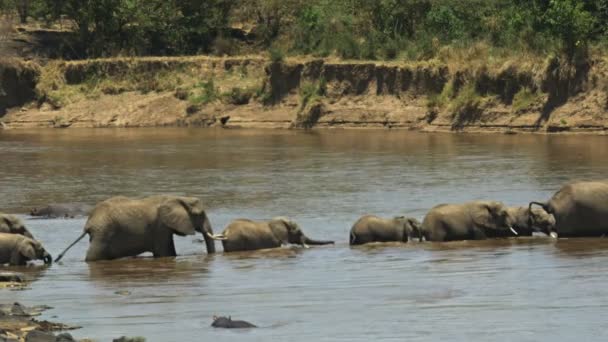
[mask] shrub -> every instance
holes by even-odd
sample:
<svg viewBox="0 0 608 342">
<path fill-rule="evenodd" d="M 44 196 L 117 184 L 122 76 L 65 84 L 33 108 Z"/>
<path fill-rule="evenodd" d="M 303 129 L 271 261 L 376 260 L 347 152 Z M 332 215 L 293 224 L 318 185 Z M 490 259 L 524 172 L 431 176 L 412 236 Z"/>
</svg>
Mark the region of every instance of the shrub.
<svg viewBox="0 0 608 342">
<path fill-rule="evenodd" d="M 231 104 L 238 105 L 243 105 L 249 103 L 249 102 L 253 95 L 252 91 L 247 89 L 243 89 L 236 87 L 234 87 L 228 92 L 222 95 L 225 101 Z"/>
<path fill-rule="evenodd" d="M 540 94 L 536 91 L 534 91 L 527 87 L 523 87 L 514 95 L 512 103 L 512 107 L 514 112 L 520 112 L 529 108 L 533 105 L 538 103 L 540 100 Z"/>
<path fill-rule="evenodd" d="M 214 101 L 218 98 L 218 90 L 215 86 L 212 78 L 211 80 L 197 84 L 192 94 L 190 95 L 189 100 L 191 104 L 198 105 L 203 104 L 207 104 Z"/>
<path fill-rule="evenodd" d="M 277 47 L 271 47 L 269 50 L 269 54 L 271 62 L 274 63 L 282 63 L 285 57 L 285 54 L 283 50 Z"/>
</svg>

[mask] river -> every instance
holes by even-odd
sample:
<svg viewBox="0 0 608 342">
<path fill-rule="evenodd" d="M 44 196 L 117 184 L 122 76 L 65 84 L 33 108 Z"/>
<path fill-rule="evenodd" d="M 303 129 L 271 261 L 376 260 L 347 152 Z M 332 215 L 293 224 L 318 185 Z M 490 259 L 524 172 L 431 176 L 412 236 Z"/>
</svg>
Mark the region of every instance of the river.
<svg viewBox="0 0 608 342">
<path fill-rule="evenodd" d="M 348 231 L 359 216 L 369 213 L 382 216 L 409 215 L 420 219 L 435 204 L 492 198 L 512 205 L 523 205 L 532 200 L 546 200 L 567 180 L 605 178 L 608 167 L 608 136 L 487 135 L 425 134 L 405 131 L 369 130 L 331 130 L 321 131 L 186 129 L 140 129 L 9 130 L 0 132 L 0 211 L 26 213 L 32 206 L 55 202 L 83 202 L 92 204 L 114 195 L 140 196 L 163 193 L 197 196 L 205 201 L 214 231 L 219 232 L 234 218 L 266 219 L 281 215 L 293 217 L 309 237 L 335 240 L 337 244 L 307 249 L 287 248 L 262 252 L 223 254 L 218 242 L 218 253 L 209 257 L 194 237 L 175 237 L 178 258 L 153 259 L 148 257 L 87 264 L 83 260 L 89 242 L 85 239 L 75 246 L 60 263 L 47 268 L 20 268 L 36 280 L 24 291 L 0 290 L 0 302 L 18 301 L 26 305 L 45 304 L 54 307 L 41 317 L 84 327 L 71 333 L 78 338 L 91 337 L 105 342 L 122 335 L 144 336 L 149 341 L 372 341 L 474 341 L 483 340 L 512 341 L 600 341 L 608 339 L 608 322 L 604 316 L 608 309 L 608 239 L 552 239 L 541 237 L 499 241 L 392 244 L 349 248 Z M 23 216 L 28 226 L 54 256 L 81 233 L 85 219 L 38 220 Z M 260 329 L 237 331 L 210 328 L 213 315 L 227 315 L 255 323 Z"/>
</svg>

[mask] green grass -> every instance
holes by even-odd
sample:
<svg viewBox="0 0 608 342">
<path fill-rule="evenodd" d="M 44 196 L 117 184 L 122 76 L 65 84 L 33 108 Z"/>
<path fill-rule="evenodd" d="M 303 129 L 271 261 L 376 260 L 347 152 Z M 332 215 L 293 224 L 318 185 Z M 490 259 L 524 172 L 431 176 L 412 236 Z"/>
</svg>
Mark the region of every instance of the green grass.
<svg viewBox="0 0 608 342">
<path fill-rule="evenodd" d="M 213 78 L 208 81 L 204 81 L 197 84 L 195 86 L 191 91 L 191 93 L 188 99 L 192 105 L 202 105 L 210 103 L 216 100 L 220 97 L 219 89 L 215 86 Z"/>
<path fill-rule="evenodd" d="M 527 87 L 523 87 L 514 96 L 512 103 L 512 107 L 514 112 L 520 112 L 530 108 L 532 106 L 539 103 L 541 100 L 541 95 L 536 91 L 534 91 Z"/>
</svg>

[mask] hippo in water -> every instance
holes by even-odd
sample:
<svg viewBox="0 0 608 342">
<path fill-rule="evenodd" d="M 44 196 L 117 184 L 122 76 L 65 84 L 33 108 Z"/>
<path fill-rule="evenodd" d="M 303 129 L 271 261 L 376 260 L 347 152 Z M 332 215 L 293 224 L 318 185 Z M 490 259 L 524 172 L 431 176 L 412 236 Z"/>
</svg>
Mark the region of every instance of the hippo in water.
<svg viewBox="0 0 608 342">
<path fill-rule="evenodd" d="M 45 206 L 37 207 L 33 208 L 30 213 L 31 216 L 35 216 L 49 218 L 64 218 L 85 217 L 89 215 L 93 207 L 89 205 L 81 203 L 64 203 L 62 204 L 50 204 Z"/>
<path fill-rule="evenodd" d="M 213 318 L 214 320 L 211 326 L 215 328 L 229 328 L 227 329 L 236 328 L 257 328 L 257 326 L 253 324 L 246 321 L 238 320 L 232 320 L 230 316 L 228 317 L 223 316 L 219 317 L 215 316 Z"/>
</svg>

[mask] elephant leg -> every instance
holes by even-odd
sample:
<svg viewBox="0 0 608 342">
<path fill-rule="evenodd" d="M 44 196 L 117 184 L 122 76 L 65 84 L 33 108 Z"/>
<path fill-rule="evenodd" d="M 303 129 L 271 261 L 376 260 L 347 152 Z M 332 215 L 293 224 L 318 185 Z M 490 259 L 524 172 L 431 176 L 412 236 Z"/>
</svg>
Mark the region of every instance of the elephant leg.
<svg viewBox="0 0 608 342">
<path fill-rule="evenodd" d="M 447 233 L 445 228 L 442 225 L 438 227 L 435 227 L 425 234 L 425 239 L 429 241 L 446 241 L 447 237 Z"/>
<path fill-rule="evenodd" d="M 86 255 L 85 261 L 88 262 L 103 260 L 110 260 L 115 258 L 111 256 L 110 256 L 105 247 L 101 246 L 100 244 L 93 241 L 91 241 L 91 243 Z"/>
<path fill-rule="evenodd" d="M 177 256 L 173 238 L 172 236 L 169 236 L 168 241 L 158 248 L 153 252 L 153 256 L 156 257 L 173 257 Z"/>
</svg>

